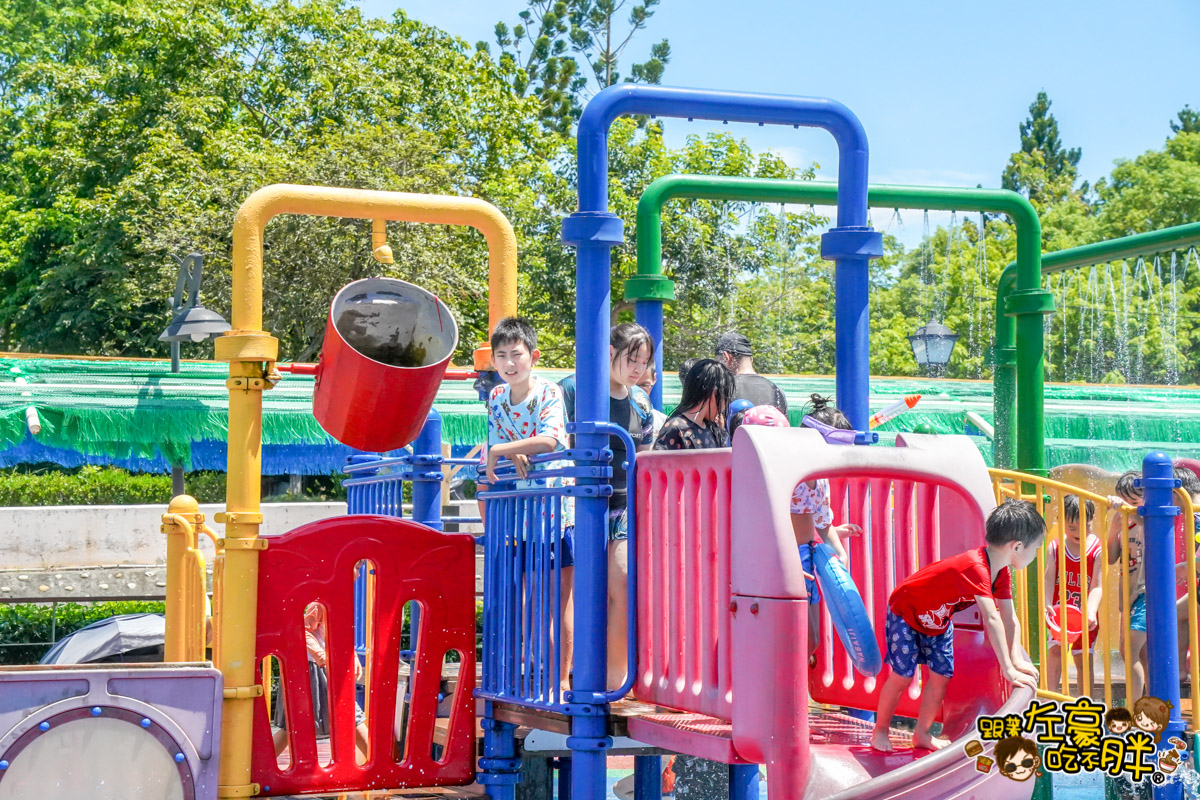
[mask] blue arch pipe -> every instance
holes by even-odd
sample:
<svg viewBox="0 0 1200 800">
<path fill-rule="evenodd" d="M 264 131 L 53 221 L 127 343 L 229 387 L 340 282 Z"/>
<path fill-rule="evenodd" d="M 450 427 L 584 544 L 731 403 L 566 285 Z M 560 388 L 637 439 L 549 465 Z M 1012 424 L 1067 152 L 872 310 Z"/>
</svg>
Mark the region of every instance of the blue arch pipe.
<svg viewBox="0 0 1200 800">
<path fill-rule="evenodd" d="M 827 99 L 625 84 L 610 87 L 596 95 L 584 110 L 577 131 L 579 210 L 563 221 L 562 241 L 577 248 L 576 375 L 577 385 L 576 420 L 582 424 L 608 421 L 608 334 L 610 323 L 611 247 L 623 242 L 623 222 L 608 210 L 608 130 L 616 117 L 638 114 L 824 128 L 832 134 L 839 148 L 837 225 L 822 238 L 822 256 L 835 261 L 836 379 L 837 402 L 857 430 L 868 429 L 868 263 L 882 252 L 881 236 L 867 226 L 868 145 L 865 133 L 856 116 L 840 103 Z M 603 796 L 606 750 L 610 747 L 605 706 L 607 609 L 606 498 L 579 497 L 576 504 L 575 631 L 574 689 L 568 695 L 572 720 L 572 794 L 583 799 Z M 605 435 L 595 432 L 578 435 L 579 448 L 600 450 L 607 444 Z M 655 329 L 661 343 L 661 321 Z"/>
<path fill-rule="evenodd" d="M 600 232 L 601 220 L 594 215 L 607 213 L 607 134 L 613 120 L 620 116 L 633 114 L 814 127 L 830 131 L 839 148 L 837 226 L 822 236 L 821 256 L 835 262 L 835 340 L 837 404 L 857 430 L 867 431 L 869 417 L 868 298 L 869 294 L 868 261 L 882 254 L 882 235 L 869 229 L 867 204 L 868 147 L 866 133 L 856 116 L 842 104 L 828 99 L 623 84 L 600 92 L 582 114 L 578 132 L 579 211 L 570 218 L 571 232 L 601 234 L 591 242 L 599 246 L 607 236 L 616 235 L 616 244 L 622 241 L 620 223 L 614 216 L 616 229 Z M 662 301 L 637 302 L 637 321 L 657 336 L 656 365 L 661 376 Z M 581 291 L 585 252 L 581 246 L 577 271 L 577 293 Z M 661 389 L 650 394 L 657 407 L 661 407 Z M 563 241 L 571 243 L 565 221 Z M 585 311 L 577 305 L 577 325 Z M 585 369 L 577 359 L 577 372 Z"/>
</svg>

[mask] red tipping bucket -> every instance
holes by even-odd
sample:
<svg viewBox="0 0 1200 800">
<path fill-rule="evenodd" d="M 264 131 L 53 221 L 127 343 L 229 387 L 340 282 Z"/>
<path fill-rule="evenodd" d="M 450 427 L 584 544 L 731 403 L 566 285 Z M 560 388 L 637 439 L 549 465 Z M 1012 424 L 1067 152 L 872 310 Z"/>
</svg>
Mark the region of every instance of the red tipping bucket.
<svg viewBox="0 0 1200 800">
<path fill-rule="evenodd" d="M 1082 636 L 1083 628 L 1083 615 L 1081 610 L 1076 606 L 1070 604 L 1066 606 L 1065 637 L 1067 645 L 1071 646 Z M 1046 608 L 1045 615 L 1048 630 L 1053 641 L 1059 641 L 1060 631 L 1063 624 L 1061 617 L 1061 606 L 1055 605 Z"/>
<path fill-rule="evenodd" d="M 342 443 L 361 450 L 381 452 L 401 448 L 415 439 L 424 423 L 458 341 L 457 324 L 446 305 L 434 295 L 410 283 L 390 278 L 373 278 L 356 281 L 342 288 L 331 303 L 314 392 L 314 415 L 324 430 Z"/>
</svg>

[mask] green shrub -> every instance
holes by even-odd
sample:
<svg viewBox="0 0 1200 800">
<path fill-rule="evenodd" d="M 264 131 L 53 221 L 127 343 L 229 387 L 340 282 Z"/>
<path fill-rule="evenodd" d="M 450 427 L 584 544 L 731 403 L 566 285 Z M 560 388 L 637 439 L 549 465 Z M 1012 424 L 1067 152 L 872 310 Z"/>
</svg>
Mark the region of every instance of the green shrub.
<svg viewBox="0 0 1200 800">
<path fill-rule="evenodd" d="M 0 604 L 0 664 L 33 664 L 38 662 L 56 641 L 89 624 L 115 615 L 138 613 L 165 613 L 165 603 L 158 601 L 120 601 L 91 604 L 64 603 L 54 604 Z"/>
<path fill-rule="evenodd" d="M 131 474 L 121 469 L 84 466 L 73 473 L 62 471 L 39 473 L 27 473 L 15 471 L 0 473 L 0 506 L 139 504 L 166 504 L 171 498 L 170 476 Z"/>
</svg>

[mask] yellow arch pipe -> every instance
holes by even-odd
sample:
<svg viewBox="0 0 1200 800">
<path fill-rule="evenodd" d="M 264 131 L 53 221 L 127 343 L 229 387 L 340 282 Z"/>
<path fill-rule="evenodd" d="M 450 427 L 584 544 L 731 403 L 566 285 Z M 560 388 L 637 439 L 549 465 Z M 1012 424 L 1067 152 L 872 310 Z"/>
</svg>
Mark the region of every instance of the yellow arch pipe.
<svg viewBox="0 0 1200 800">
<path fill-rule="evenodd" d="M 500 210 L 485 201 L 474 198 L 283 184 L 275 184 L 256 191 L 240 207 L 235 219 L 233 237 L 233 294 L 232 327 L 236 330 L 259 330 L 262 326 L 262 247 L 264 227 L 275 216 L 288 213 L 320 216 L 469 226 L 483 234 L 489 249 L 489 331 L 502 318 L 517 313 L 517 244 L 512 225 Z M 480 364 L 477 357 L 475 368 L 486 368 L 487 363 Z"/>
<path fill-rule="evenodd" d="M 470 226 L 483 233 L 489 252 L 489 331 L 502 317 L 516 313 L 516 239 L 509 220 L 492 204 L 473 198 L 281 184 L 258 189 L 241 205 L 234 220 L 232 329 L 215 341 L 216 358 L 230 362 L 227 491 L 226 511 L 215 518 L 226 526 L 225 537 L 217 543 L 224 554 L 222 576 L 218 589 L 220 622 L 214 651 L 225 682 L 222 725 L 222 746 L 218 795 L 224 799 L 257 795 L 260 788 L 250 782 L 253 700 L 263 693 L 255 662 L 258 568 L 258 552 L 268 544 L 257 536 L 262 517 L 260 505 L 262 393 L 279 378 L 274 369 L 279 342 L 262 328 L 263 244 L 265 225 L 277 215 L 289 213 L 308 215 Z M 475 368 L 480 369 L 490 366 L 490 348 L 485 345 L 475 349 Z"/>
</svg>

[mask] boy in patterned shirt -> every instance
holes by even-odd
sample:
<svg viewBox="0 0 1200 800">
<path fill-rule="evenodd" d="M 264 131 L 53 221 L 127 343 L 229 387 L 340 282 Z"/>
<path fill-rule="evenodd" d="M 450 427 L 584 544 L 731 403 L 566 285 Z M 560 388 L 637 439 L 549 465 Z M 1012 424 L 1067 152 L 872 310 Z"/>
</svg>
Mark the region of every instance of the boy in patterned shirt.
<svg viewBox="0 0 1200 800">
<path fill-rule="evenodd" d="M 932 736 L 931 729 L 954 671 L 953 614 L 977 604 L 988 640 L 998 659 L 1003 677 L 1013 684 L 1036 689 L 1037 671 L 1020 648 L 1020 626 L 1013 607 L 1011 569 L 1022 569 L 1034 560 L 1045 535 L 1044 519 L 1030 503 L 1009 499 L 992 511 L 986 522 L 986 545 L 933 563 L 905 579 L 891 594 L 886 626 L 887 662 L 891 670 L 879 696 L 876 722 L 870 745 L 878 751 L 890 752 L 889 727 L 902 692 L 910 685 L 919 662 L 930 666 L 929 680 L 924 683 L 913 741 L 914 748 L 935 750 L 948 746 L 949 740 Z"/>
<path fill-rule="evenodd" d="M 509 316 L 498 322 L 492 333 L 490 341 L 494 366 L 505 383 L 493 388 L 488 400 L 488 444 L 486 460 L 486 475 L 489 482 L 496 482 L 495 470 L 501 458 L 506 458 L 514 465 L 519 478 L 514 485 L 518 489 L 564 486 L 564 479 L 556 477 L 538 478 L 538 471 L 562 466 L 562 462 L 552 462 L 548 465 L 530 464 L 529 456 L 567 449 L 569 445 L 562 393 L 557 384 L 537 377 L 532 371 L 540 356 L 534 329 L 525 319 Z M 562 661 L 560 689 L 569 688 L 573 618 L 572 612 L 574 528 L 573 505 L 571 497 L 563 497 L 561 503 L 561 623 Z"/>
</svg>

